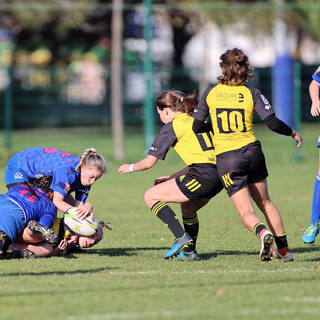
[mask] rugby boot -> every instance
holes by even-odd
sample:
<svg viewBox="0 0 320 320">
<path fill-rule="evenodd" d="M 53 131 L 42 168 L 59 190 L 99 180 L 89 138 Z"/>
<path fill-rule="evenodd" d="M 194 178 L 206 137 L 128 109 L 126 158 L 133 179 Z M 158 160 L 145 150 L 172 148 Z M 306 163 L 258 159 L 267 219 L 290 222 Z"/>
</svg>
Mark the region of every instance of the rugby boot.
<svg viewBox="0 0 320 320">
<path fill-rule="evenodd" d="M 185 248 L 190 244 L 192 244 L 193 240 L 192 239 L 188 233 L 183 233 L 185 234 L 181 237 L 176 239 L 173 244 L 170 250 L 165 254 L 164 258 L 167 259 L 172 258 L 178 254 Z"/>
<path fill-rule="evenodd" d="M 319 227 L 318 225 L 312 226 L 314 225 L 309 225 L 305 232 L 304 233 L 302 238 L 304 243 L 307 244 L 313 244 L 315 241 L 316 236 L 319 234 Z"/>
<path fill-rule="evenodd" d="M 273 236 L 271 232 L 267 230 L 266 230 L 261 238 L 261 244 L 260 257 L 261 261 L 266 262 L 270 262 L 272 259 L 272 252 L 273 240 Z"/>
<path fill-rule="evenodd" d="M 180 259 L 185 259 L 196 260 L 200 259 L 200 258 L 196 250 L 192 251 L 190 251 L 182 250 L 176 257 Z"/>
<path fill-rule="evenodd" d="M 294 260 L 293 255 L 293 254 L 289 248 L 290 247 L 286 247 L 282 249 L 274 249 L 275 257 L 285 262 L 289 262 Z"/>
<path fill-rule="evenodd" d="M 29 221 L 28 226 L 28 228 L 36 234 L 40 236 L 42 239 L 51 244 L 56 244 L 58 241 L 58 235 L 52 230 L 51 229 L 41 225 L 39 222 L 35 221 Z"/>
<path fill-rule="evenodd" d="M 0 259 L 5 259 L 7 255 L 7 251 L 9 246 L 11 242 L 10 238 L 8 237 L 6 233 L 0 230 Z"/>
<path fill-rule="evenodd" d="M 24 248 L 25 249 L 9 249 L 7 252 L 7 259 L 32 259 L 36 258 L 36 254 L 28 249 Z"/>
</svg>

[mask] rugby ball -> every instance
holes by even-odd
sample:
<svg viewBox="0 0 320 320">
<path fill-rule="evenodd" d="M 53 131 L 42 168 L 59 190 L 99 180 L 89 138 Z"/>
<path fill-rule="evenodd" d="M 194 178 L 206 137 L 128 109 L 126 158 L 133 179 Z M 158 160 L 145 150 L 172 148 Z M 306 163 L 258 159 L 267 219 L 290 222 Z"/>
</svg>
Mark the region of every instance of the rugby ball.
<svg viewBox="0 0 320 320">
<path fill-rule="evenodd" d="M 70 230 L 76 234 L 84 236 L 90 236 L 88 237 L 95 235 L 98 230 L 99 225 L 95 218 L 94 217 L 92 221 L 90 217 L 84 218 L 86 219 L 80 220 L 76 215 L 76 207 L 74 207 L 69 209 L 67 213 L 65 213 L 64 218 L 64 223 Z"/>
</svg>

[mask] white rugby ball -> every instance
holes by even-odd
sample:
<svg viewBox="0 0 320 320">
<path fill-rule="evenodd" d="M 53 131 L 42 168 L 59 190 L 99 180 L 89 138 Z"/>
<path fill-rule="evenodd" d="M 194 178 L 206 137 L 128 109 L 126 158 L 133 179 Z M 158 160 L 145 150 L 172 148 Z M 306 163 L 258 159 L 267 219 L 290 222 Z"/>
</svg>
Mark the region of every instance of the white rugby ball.
<svg viewBox="0 0 320 320">
<path fill-rule="evenodd" d="M 67 212 L 64 216 L 64 222 L 67 227 L 73 232 L 76 234 L 84 236 L 90 236 L 88 237 L 95 235 L 98 230 L 99 225 L 95 218 L 93 218 L 93 221 L 88 217 L 82 220 L 78 219 L 76 215 L 76 207 L 75 207 L 68 209 L 68 214 Z"/>
</svg>

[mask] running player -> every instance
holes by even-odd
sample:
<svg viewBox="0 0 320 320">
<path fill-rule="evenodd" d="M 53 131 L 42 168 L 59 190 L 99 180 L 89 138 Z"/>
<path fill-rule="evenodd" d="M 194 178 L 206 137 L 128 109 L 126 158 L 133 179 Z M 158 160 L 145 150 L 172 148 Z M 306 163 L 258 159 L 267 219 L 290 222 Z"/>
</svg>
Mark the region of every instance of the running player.
<svg viewBox="0 0 320 320">
<path fill-rule="evenodd" d="M 186 247 L 192 244 L 193 239 L 197 233 L 198 219 L 196 215 L 192 217 L 189 221 L 196 228 L 189 228 L 187 233 L 183 228 L 177 219 L 174 212 L 167 204 L 167 202 L 180 203 L 188 203 L 191 199 L 195 209 L 199 209 L 204 205 L 213 197 L 222 190 L 223 186 L 219 180 L 216 169 L 216 160 L 214 150 L 212 143 L 212 132 L 207 129 L 207 132 L 196 134 L 193 131 L 194 119 L 190 115 L 198 102 L 193 95 L 185 97 L 181 92 L 173 91 L 163 91 L 156 99 L 156 108 L 161 120 L 164 124 L 159 134 L 154 141 L 145 158 L 138 162 L 133 164 L 124 164 L 119 167 L 118 173 L 122 174 L 149 169 L 154 166 L 159 159 L 164 160 L 169 149 L 173 147 L 188 167 L 185 174 L 178 174 L 175 179 L 171 179 L 157 184 L 146 191 L 144 197 L 146 204 L 157 217 L 165 224 L 166 224 L 176 239 L 172 247 L 164 256 L 165 259 L 171 258 L 179 254 Z M 193 257 L 197 256 L 195 251 Z"/>
<path fill-rule="evenodd" d="M 277 118 L 270 104 L 257 88 L 249 88 L 245 85 L 252 77 L 252 69 L 249 64 L 248 58 L 240 49 L 226 50 L 220 57 L 220 65 L 223 74 L 217 78 L 220 84 L 207 88 L 193 114 L 196 120 L 204 121 L 210 112 L 214 135 L 213 141 L 217 157 L 218 174 L 225 188 L 245 226 L 261 239 L 261 246 L 260 257 L 262 261 L 270 261 L 272 257 L 273 235 L 278 248 L 274 251 L 278 258 L 288 261 L 293 260 L 293 255 L 288 246 L 286 235 L 280 213 L 270 199 L 267 189 L 267 178 L 268 174 L 260 142 L 256 140 L 253 130 L 253 114 L 255 110 L 269 128 L 277 133 L 293 137 L 297 142 L 297 148 L 302 144 L 301 135 Z M 268 231 L 266 227 L 255 214 L 255 211 L 250 196 L 264 214 L 272 233 Z"/>
<path fill-rule="evenodd" d="M 54 191 L 53 202 L 60 211 L 65 212 L 70 208 L 74 206 L 78 207 L 77 217 L 83 218 L 92 213 L 92 205 L 86 202 L 91 186 L 94 182 L 102 176 L 106 169 L 105 159 L 92 148 L 86 149 L 80 158 L 63 151 L 52 148 L 31 148 L 22 151 L 14 155 L 9 161 L 5 170 L 5 182 L 8 189 L 15 185 L 23 183 L 26 181 L 31 181 L 39 176 L 48 175 L 54 177 L 50 188 Z M 70 193 L 74 191 L 75 193 L 75 200 Z"/>
<path fill-rule="evenodd" d="M 320 214 L 320 148 L 319 151 L 319 161 L 318 170 L 314 186 L 312 205 L 311 218 L 310 224 L 306 230 L 303 235 L 303 242 L 307 244 L 311 244 L 315 242 L 315 237 L 319 234 Z M 320 65 L 314 73 L 312 77 L 313 79 L 310 84 L 309 91 L 310 97 L 312 101 L 311 110 L 311 114 L 315 117 L 320 115 L 320 101 L 319 97 L 320 77 Z M 318 149 L 320 146 L 320 136 L 319 134 L 317 145 Z"/>
</svg>

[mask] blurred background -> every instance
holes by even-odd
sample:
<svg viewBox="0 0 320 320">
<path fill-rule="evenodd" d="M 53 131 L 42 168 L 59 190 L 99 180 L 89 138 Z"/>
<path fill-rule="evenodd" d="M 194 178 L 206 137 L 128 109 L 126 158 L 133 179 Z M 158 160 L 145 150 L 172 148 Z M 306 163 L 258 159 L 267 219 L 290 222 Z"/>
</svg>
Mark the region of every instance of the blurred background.
<svg viewBox="0 0 320 320">
<path fill-rule="evenodd" d="M 308 87 L 313 73 L 320 62 L 320 36 L 318 23 L 320 0 L 221 1 L 207 0 L 112 0 L 108 1 L 90 0 L 23 1 L 13 0 L 0 0 L 0 128 L 3 138 L 0 145 L 9 151 L 12 147 L 12 133 L 21 130 L 36 128 L 56 129 L 69 127 L 104 128 L 114 139 L 114 157 L 119 160 L 125 157 L 123 142 L 127 128 L 133 128 L 144 135 L 146 149 L 151 144 L 158 121 L 154 111 L 153 100 L 155 95 L 164 89 L 177 89 L 189 94 L 196 92 L 199 96 L 209 84 L 214 84 L 219 73 L 219 56 L 228 48 L 238 47 L 244 50 L 255 69 L 255 79 L 248 85 L 257 86 L 274 106 L 280 118 L 299 130 L 301 122 L 318 121 L 310 116 L 310 102 Z"/>
</svg>

